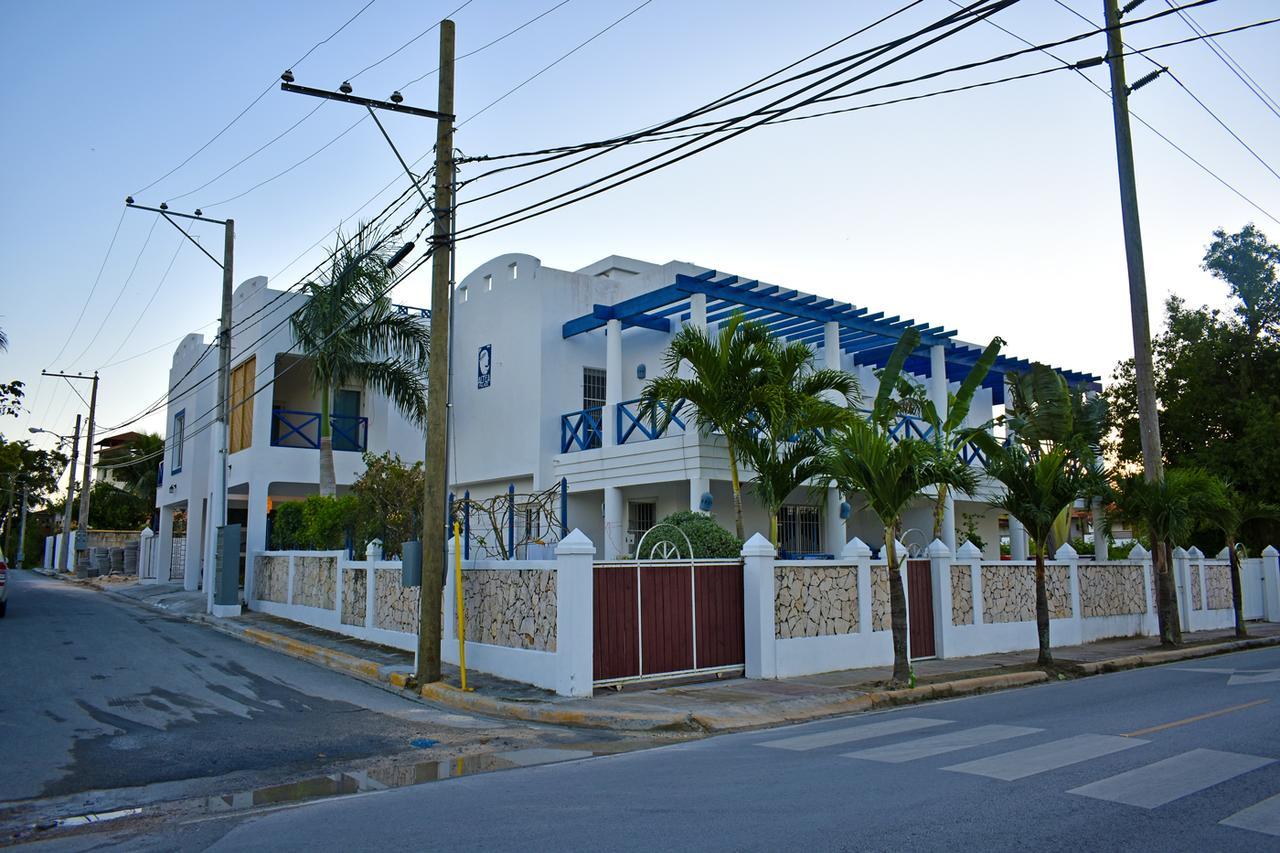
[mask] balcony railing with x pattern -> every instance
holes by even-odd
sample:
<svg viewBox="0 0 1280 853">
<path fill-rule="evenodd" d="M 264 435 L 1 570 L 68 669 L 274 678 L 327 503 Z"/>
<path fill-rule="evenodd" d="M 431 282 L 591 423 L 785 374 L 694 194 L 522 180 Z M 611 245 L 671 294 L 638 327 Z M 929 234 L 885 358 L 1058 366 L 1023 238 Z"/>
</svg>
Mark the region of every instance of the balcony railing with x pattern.
<svg viewBox="0 0 1280 853">
<path fill-rule="evenodd" d="M 561 420 L 561 453 L 602 447 L 602 435 L 603 407 L 590 407 L 579 411 L 563 414 Z"/>
<path fill-rule="evenodd" d="M 650 412 L 644 413 L 639 398 L 618 404 L 616 408 L 616 432 L 618 445 L 625 444 L 634 436 L 639 435 L 639 440 L 654 440 L 677 429 L 682 432 L 686 429 L 686 423 L 678 416 L 686 401 L 681 400 L 671 407 L 664 403 L 660 403 Z M 663 424 L 670 414 L 669 424 Z"/>
<path fill-rule="evenodd" d="M 318 449 L 320 445 L 320 413 L 316 412 L 277 409 L 272 412 L 271 446 Z M 367 449 L 368 437 L 368 418 L 351 416 L 331 415 L 330 420 L 332 446 L 334 450 L 363 452 Z"/>
</svg>

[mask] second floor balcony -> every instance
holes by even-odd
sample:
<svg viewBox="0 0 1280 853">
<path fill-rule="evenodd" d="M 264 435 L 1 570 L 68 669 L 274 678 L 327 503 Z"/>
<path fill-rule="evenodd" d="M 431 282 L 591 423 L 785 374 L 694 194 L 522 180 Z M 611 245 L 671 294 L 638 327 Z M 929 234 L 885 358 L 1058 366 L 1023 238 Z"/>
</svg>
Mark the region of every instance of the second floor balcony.
<svg viewBox="0 0 1280 853">
<path fill-rule="evenodd" d="M 272 411 L 271 446 L 316 449 L 320 448 L 320 435 L 321 413 L 317 412 L 282 409 L 276 409 Z M 360 416 L 330 415 L 330 430 L 333 450 L 363 452 L 368 448 L 368 418 Z"/>
</svg>

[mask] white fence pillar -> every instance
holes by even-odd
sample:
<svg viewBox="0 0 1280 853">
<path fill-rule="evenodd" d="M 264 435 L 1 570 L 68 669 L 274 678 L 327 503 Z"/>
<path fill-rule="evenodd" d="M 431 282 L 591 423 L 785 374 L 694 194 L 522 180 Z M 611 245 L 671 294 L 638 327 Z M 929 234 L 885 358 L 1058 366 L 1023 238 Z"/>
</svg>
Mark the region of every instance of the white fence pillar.
<svg viewBox="0 0 1280 853">
<path fill-rule="evenodd" d="M 1010 556 L 1013 561 L 1025 561 L 1028 557 L 1027 537 L 1025 529 L 1022 523 L 1012 516 L 1008 517 L 1010 541 Z"/>
<path fill-rule="evenodd" d="M 967 567 L 970 574 L 970 585 L 972 604 L 973 626 L 981 626 L 983 618 L 982 593 L 982 573 L 981 569 L 982 553 L 980 549 L 970 541 L 965 541 L 957 551 L 957 561 L 967 563 Z M 947 614 L 949 620 L 951 614 Z"/>
<path fill-rule="evenodd" d="M 1105 514 L 1101 498 L 1095 497 L 1092 501 L 1091 509 L 1092 513 L 1093 542 L 1094 560 L 1100 562 L 1109 560 L 1109 546 L 1105 526 Z"/>
<path fill-rule="evenodd" d="M 1188 552 L 1180 546 L 1172 549 L 1172 574 L 1178 598 L 1178 611 L 1180 624 L 1183 630 L 1188 631 L 1196 630 L 1193 626 L 1194 619 L 1193 614 L 1191 590 L 1191 577 L 1190 562 Z"/>
<path fill-rule="evenodd" d="M 1066 563 L 1068 568 L 1067 591 L 1072 611 L 1070 622 L 1069 636 L 1063 638 L 1059 629 L 1058 645 L 1074 645 L 1083 641 L 1083 628 L 1079 586 L 1079 555 L 1069 543 L 1064 543 L 1054 554 L 1054 560 Z M 1058 620 L 1060 624 L 1066 620 Z"/>
<path fill-rule="evenodd" d="M 557 567 L 556 670 L 556 690 L 558 694 L 568 696 L 591 696 L 593 691 L 593 624 L 594 620 L 593 565 L 596 548 L 580 530 L 576 528 L 556 546 Z"/>
<path fill-rule="evenodd" d="M 859 538 L 854 536 L 845 546 L 841 553 L 842 557 L 856 561 L 857 565 L 858 616 L 859 634 L 869 634 L 873 631 L 873 590 L 871 574 L 871 548 Z"/>
<path fill-rule="evenodd" d="M 950 636 L 952 611 L 951 588 L 951 565 L 953 553 L 946 543 L 936 538 L 929 546 L 927 551 L 930 562 L 930 570 L 935 640 L 935 656 L 942 659 L 948 656 L 948 643 Z"/>
<path fill-rule="evenodd" d="M 748 678 L 776 678 L 777 672 L 775 637 L 776 633 L 774 547 L 764 536 L 757 532 L 745 542 L 741 552 L 743 560 L 744 602 L 745 674 Z"/>
<path fill-rule="evenodd" d="M 1264 619 L 1269 622 L 1280 622 L 1280 553 L 1274 546 L 1268 545 L 1262 552 L 1263 595 L 1264 601 Z"/>
</svg>

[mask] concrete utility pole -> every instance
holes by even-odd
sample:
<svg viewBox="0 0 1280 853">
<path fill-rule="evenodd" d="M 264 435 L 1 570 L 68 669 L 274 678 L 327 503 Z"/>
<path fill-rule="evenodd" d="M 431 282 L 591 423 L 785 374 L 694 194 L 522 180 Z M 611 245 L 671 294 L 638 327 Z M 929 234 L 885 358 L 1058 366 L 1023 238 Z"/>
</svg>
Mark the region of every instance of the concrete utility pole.
<svg viewBox="0 0 1280 853">
<path fill-rule="evenodd" d="M 441 599 L 446 557 L 447 408 L 449 397 L 450 259 L 453 247 L 453 222 L 452 193 L 455 167 L 453 154 L 455 27 L 452 21 L 441 21 L 439 74 L 437 131 L 432 244 L 431 344 L 428 366 L 428 393 L 422 550 L 422 580 L 420 590 L 420 625 L 417 658 L 419 683 L 435 682 L 441 679 Z"/>
<path fill-rule="evenodd" d="M 91 376 L 80 374 L 54 373 L 42 371 L 42 375 L 70 380 L 91 380 L 92 384 L 86 433 L 85 452 L 81 489 L 81 498 L 78 517 L 79 529 L 86 538 L 89 526 L 90 497 L 96 410 L 96 405 L 99 377 L 97 371 Z"/>
<path fill-rule="evenodd" d="M 1135 356 L 1135 375 L 1138 399 L 1139 424 L 1145 476 L 1148 481 L 1155 482 L 1163 479 L 1162 450 L 1154 379 L 1147 292 L 1128 105 L 1129 91 L 1126 82 L 1118 0 L 1103 0 L 1107 28 L 1108 48 L 1107 57 L 1110 70 L 1112 100 L 1123 226 L 1125 241 Z"/>
<path fill-rule="evenodd" d="M 77 414 L 75 426 L 70 463 L 68 469 L 68 485 L 62 525 L 62 543 L 60 565 L 56 567 L 64 571 L 70 571 L 71 529 L 71 514 L 75 482 L 75 470 L 78 452 L 81 423 L 81 416 Z"/>
<path fill-rule="evenodd" d="M 15 566 L 19 569 L 23 568 L 25 548 L 25 532 L 27 516 L 28 490 L 24 485 L 21 495 L 20 518 L 20 524 Z"/>
</svg>

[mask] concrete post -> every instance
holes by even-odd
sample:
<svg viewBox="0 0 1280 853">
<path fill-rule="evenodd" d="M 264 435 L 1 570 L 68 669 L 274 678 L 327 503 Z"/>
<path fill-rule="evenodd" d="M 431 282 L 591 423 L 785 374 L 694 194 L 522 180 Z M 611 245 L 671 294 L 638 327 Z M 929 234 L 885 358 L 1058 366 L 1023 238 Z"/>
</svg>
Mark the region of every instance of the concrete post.
<svg viewBox="0 0 1280 853">
<path fill-rule="evenodd" d="M 139 584 L 154 584 L 158 582 L 158 572 L 154 571 L 154 559 L 157 534 L 148 526 L 141 531 L 139 539 L 138 572 Z"/>
<path fill-rule="evenodd" d="M 1206 568 L 1204 564 L 1205 555 L 1198 547 L 1194 546 L 1187 551 L 1189 568 L 1189 583 L 1188 588 L 1190 597 L 1194 597 L 1195 590 L 1191 588 L 1192 583 L 1197 586 L 1202 609 L 1208 610 L 1206 576 Z M 1189 610 L 1194 608 L 1194 600 L 1188 606 Z M 1192 572 L 1190 567 L 1195 567 L 1199 571 Z"/>
<path fill-rule="evenodd" d="M 557 662 L 556 689 L 558 694 L 568 696 L 591 696 L 593 688 L 593 629 L 594 611 L 593 588 L 593 558 L 596 552 L 595 545 L 576 527 L 556 547 L 557 569 Z"/>
<path fill-rule="evenodd" d="M 706 294 L 697 293 L 690 296 L 690 319 L 684 324 L 705 331 L 707 326 L 706 315 Z M 682 361 L 677 372 L 681 378 L 689 379 L 694 377 L 692 369 L 687 361 Z"/>
<path fill-rule="evenodd" d="M 1153 584 L 1153 565 L 1150 555 L 1140 543 L 1135 543 L 1129 554 L 1128 559 L 1142 565 L 1144 576 L 1143 584 L 1146 607 L 1146 613 L 1144 619 L 1144 626 L 1149 634 L 1158 632 L 1158 628 L 1155 610 Z"/>
<path fill-rule="evenodd" d="M 857 574 L 856 579 L 858 595 L 858 634 L 871 634 L 872 628 L 873 610 L 871 568 L 870 562 L 871 550 L 860 538 L 855 537 L 847 542 L 841 553 L 841 557 L 855 561 L 857 565 Z"/>
<path fill-rule="evenodd" d="M 251 597 L 249 593 L 253 589 L 255 569 L 255 555 L 267 550 L 270 544 L 267 540 L 268 502 L 269 483 L 261 478 L 250 478 L 248 502 L 245 530 L 245 550 L 246 560 L 244 585 L 246 601 Z"/>
<path fill-rule="evenodd" d="M 623 495 L 621 487 L 605 487 L 604 492 L 604 529 L 605 533 L 604 554 L 606 560 L 616 560 L 626 551 Z"/>
<path fill-rule="evenodd" d="M 1109 556 L 1109 548 L 1105 528 L 1105 516 L 1101 498 L 1095 497 L 1092 501 L 1091 509 L 1092 515 L 1094 560 L 1099 562 L 1106 561 Z"/>
<path fill-rule="evenodd" d="M 845 520 L 840 517 L 840 507 L 842 497 L 838 489 L 829 484 L 826 493 L 825 525 L 825 548 L 834 554 L 839 552 L 846 544 L 847 530 Z M 841 370 L 840 325 L 834 321 L 824 323 L 823 366 L 828 369 Z M 830 391 L 829 396 L 832 402 L 843 407 L 848 403 L 843 396 Z"/>
<path fill-rule="evenodd" d="M 777 678 L 776 647 L 774 548 L 767 538 L 756 532 L 742 547 L 744 591 L 745 675 L 749 678 L 765 679 Z"/>
<path fill-rule="evenodd" d="M 1079 555 L 1069 543 L 1064 543 L 1055 553 L 1053 558 L 1057 561 L 1066 562 L 1068 566 L 1068 593 L 1071 606 L 1071 615 L 1070 620 L 1073 627 L 1071 635 L 1065 638 L 1060 636 L 1056 639 L 1058 645 L 1076 644 L 1083 641 L 1082 620 L 1083 616 L 1080 603 L 1079 566 Z"/>
<path fill-rule="evenodd" d="M 935 633 L 935 655 L 940 659 L 948 656 L 949 635 L 952 624 L 951 575 L 952 551 L 941 539 L 934 539 L 927 549 L 929 559 Z"/>
<path fill-rule="evenodd" d="M 1009 516 L 1010 552 L 1011 559 L 1015 561 L 1024 561 L 1028 559 L 1028 547 L 1026 531 L 1022 523 L 1012 516 Z"/>
<path fill-rule="evenodd" d="M 1280 622 L 1280 553 L 1274 546 L 1268 545 L 1262 552 L 1263 597 L 1264 603 L 1264 619 L 1269 622 Z"/>
<path fill-rule="evenodd" d="M 1180 546 L 1173 549 L 1172 554 L 1172 565 L 1175 587 L 1177 591 L 1180 623 L 1184 631 L 1191 631 L 1196 629 L 1193 625 L 1190 569 L 1187 551 Z"/>
<path fill-rule="evenodd" d="M 615 445 L 617 438 L 616 417 L 617 407 L 621 400 L 623 383 L 622 370 L 622 332 L 621 321 L 617 319 L 609 319 L 606 325 L 606 388 L 605 403 L 601 413 L 602 445 L 606 447 Z"/>
<path fill-rule="evenodd" d="M 982 555 L 981 550 L 970 541 L 967 541 L 959 547 L 956 556 L 956 562 L 967 563 L 970 571 L 973 620 L 975 626 L 982 624 L 983 617 L 982 596 L 982 574 L 981 569 Z"/>
<path fill-rule="evenodd" d="M 161 507 L 159 515 L 159 532 L 153 544 L 153 556 L 157 583 L 170 583 L 171 572 L 174 510 L 170 507 Z"/>
<path fill-rule="evenodd" d="M 941 422 L 948 417 L 949 391 L 946 369 L 945 347 L 941 345 L 932 345 L 930 349 L 929 397 Z M 954 494 L 949 490 L 944 507 L 944 514 L 942 528 L 942 540 L 950 552 L 954 553 L 956 546 Z"/>
</svg>

